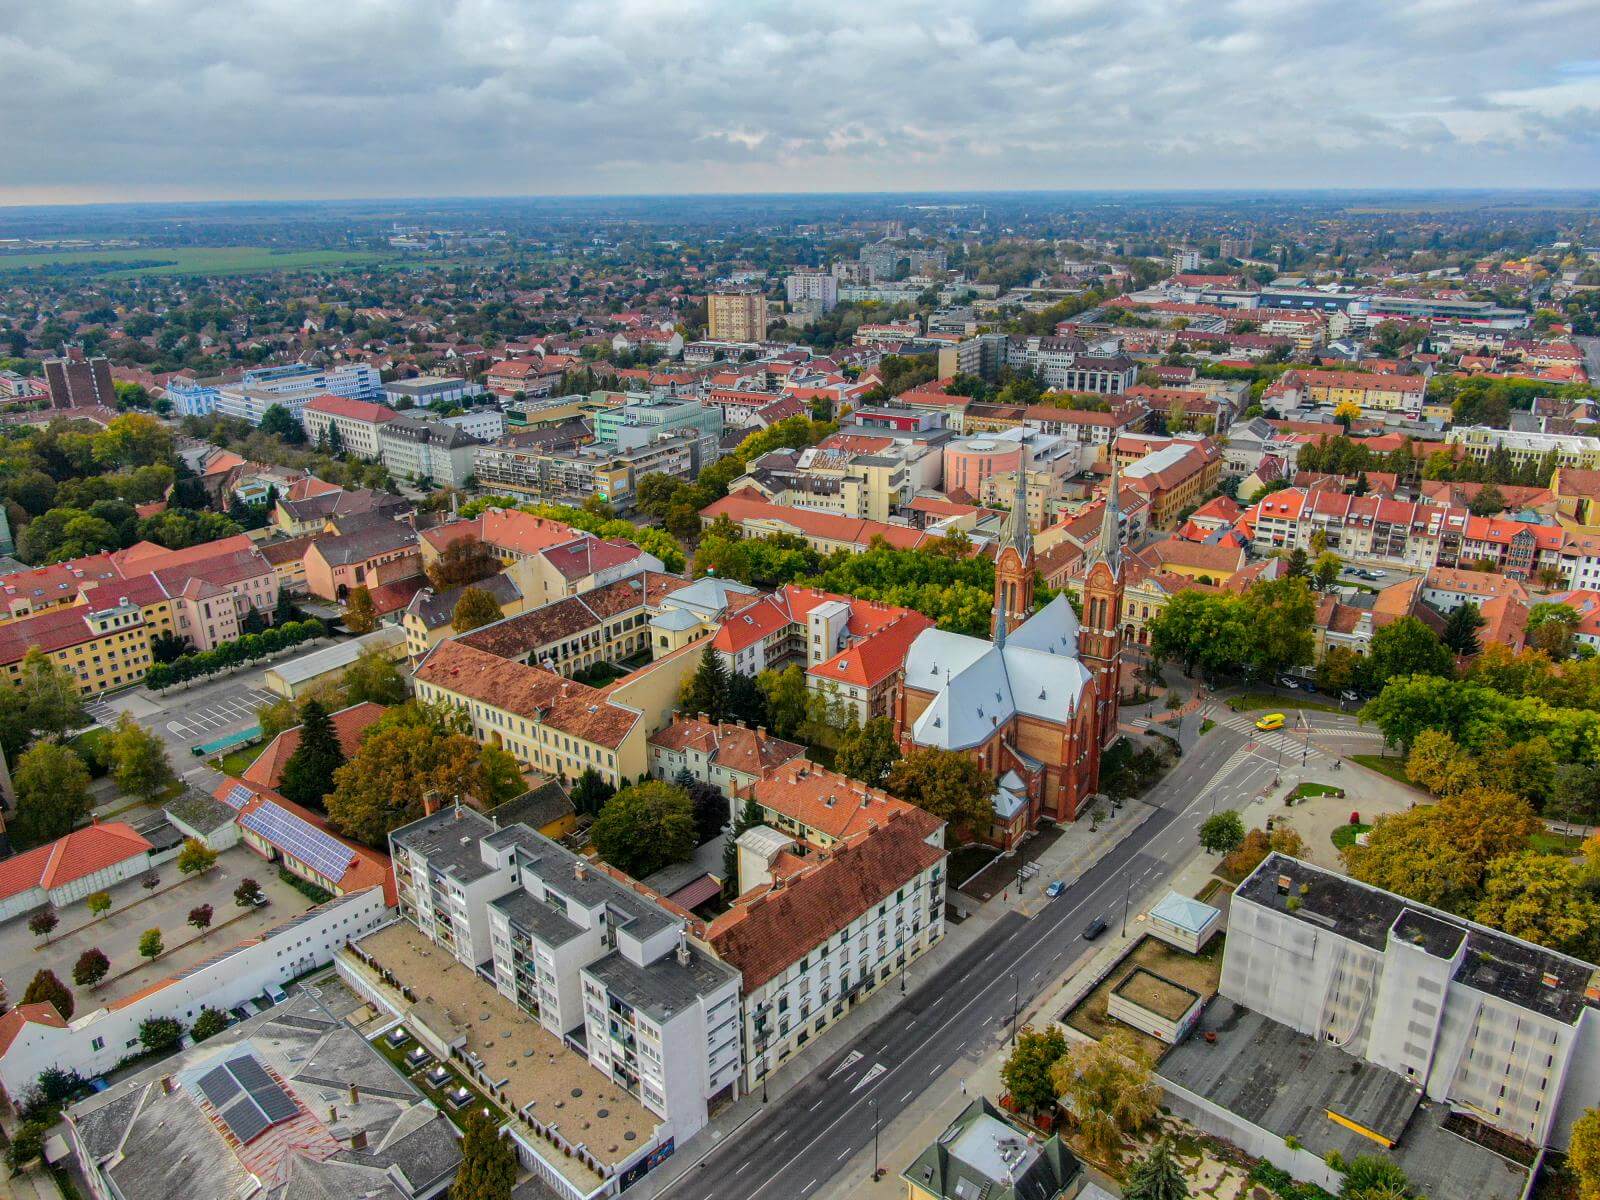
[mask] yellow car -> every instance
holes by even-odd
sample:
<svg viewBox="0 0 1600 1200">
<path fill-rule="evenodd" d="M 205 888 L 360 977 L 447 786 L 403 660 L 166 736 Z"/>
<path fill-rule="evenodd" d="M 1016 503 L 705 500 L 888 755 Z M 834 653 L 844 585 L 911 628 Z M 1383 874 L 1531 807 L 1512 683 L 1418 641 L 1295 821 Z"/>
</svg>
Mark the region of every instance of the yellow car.
<svg viewBox="0 0 1600 1200">
<path fill-rule="evenodd" d="M 1263 716 L 1255 722 L 1256 729 L 1263 731 L 1271 731 L 1281 729 L 1285 724 L 1285 715 L 1280 713 L 1272 713 Z"/>
</svg>

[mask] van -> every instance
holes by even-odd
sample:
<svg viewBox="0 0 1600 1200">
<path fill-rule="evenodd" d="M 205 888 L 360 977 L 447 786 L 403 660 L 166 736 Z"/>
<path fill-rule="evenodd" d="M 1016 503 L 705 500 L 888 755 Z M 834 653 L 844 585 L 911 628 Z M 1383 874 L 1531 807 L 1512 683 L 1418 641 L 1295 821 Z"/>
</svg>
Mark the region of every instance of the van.
<svg viewBox="0 0 1600 1200">
<path fill-rule="evenodd" d="M 274 1005 L 278 1005 L 283 1003 L 288 999 L 288 995 L 280 985 L 272 984 L 265 989 L 268 996 Z"/>
<path fill-rule="evenodd" d="M 1255 722 L 1255 727 L 1261 731 L 1271 731 L 1283 728 L 1285 723 L 1285 716 L 1281 713 L 1271 713 L 1263 716 Z"/>
</svg>

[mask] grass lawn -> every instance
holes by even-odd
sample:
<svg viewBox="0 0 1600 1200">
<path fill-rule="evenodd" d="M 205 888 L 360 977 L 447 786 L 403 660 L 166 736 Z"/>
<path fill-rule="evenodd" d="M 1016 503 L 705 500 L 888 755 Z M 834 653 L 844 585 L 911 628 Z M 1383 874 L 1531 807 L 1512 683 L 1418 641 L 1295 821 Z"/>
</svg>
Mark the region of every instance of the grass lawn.
<svg viewBox="0 0 1600 1200">
<path fill-rule="evenodd" d="M 1346 793 L 1343 788 L 1331 785 L 1307 782 L 1299 784 L 1289 796 L 1290 801 L 1300 800 L 1323 796 L 1342 796 Z"/>
<path fill-rule="evenodd" d="M 435 1059 L 419 1072 L 413 1072 L 404 1057 L 420 1044 L 410 1038 L 399 1047 L 392 1047 L 385 1038 L 380 1037 L 369 1042 L 396 1070 L 423 1093 L 443 1113 L 465 1133 L 465 1112 L 474 1107 L 486 1107 L 494 1116 L 497 1124 L 503 1123 L 506 1118 L 502 1110 L 485 1098 L 481 1090 L 458 1072 L 452 1062 Z M 451 1072 L 452 1079 L 447 1087 L 452 1090 L 458 1084 L 465 1087 L 474 1096 L 474 1101 L 458 1109 L 446 1100 L 444 1092 L 431 1086 L 425 1078 L 425 1072 L 432 1069 L 433 1062 L 440 1062 Z"/>
<path fill-rule="evenodd" d="M 249 765 L 259 757 L 269 743 L 264 742 L 256 745 L 238 748 L 221 757 L 209 760 L 217 769 L 230 776 L 239 777 Z"/>
<path fill-rule="evenodd" d="M 69 740 L 68 745 L 78 753 L 89 767 L 92 775 L 97 777 L 105 773 L 104 761 L 99 755 L 105 741 L 110 735 L 110 731 L 104 728 L 96 727 L 77 735 Z"/>
<path fill-rule="evenodd" d="M 1367 824 L 1357 824 L 1353 825 L 1347 824 L 1336 827 L 1332 832 L 1331 839 L 1334 846 L 1341 851 L 1355 844 L 1358 835 L 1369 830 L 1371 826 Z"/>
<path fill-rule="evenodd" d="M 1203 719 L 1199 732 L 1202 736 L 1215 728 L 1216 723 L 1210 718 Z"/>
<path fill-rule="evenodd" d="M 1350 755 L 1352 761 L 1385 775 L 1398 782 L 1414 787 L 1405 772 L 1405 758 L 1372 754 Z"/>
<path fill-rule="evenodd" d="M 1286 712 L 1298 709 L 1328 712 L 1344 712 L 1337 702 L 1311 699 L 1301 699 L 1300 695 L 1289 697 L 1260 693 L 1247 693 L 1240 696 L 1230 698 L 1227 702 L 1231 710 L 1237 712 L 1264 710 Z"/>
<path fill-rule="evenodd" d="M 121 249 L 44 251 L 29 253 L 0 255 L 0 274 L 38 267 L 87 265 L 99 269 L 111 277 L 167 276 L 192 274 L 219 275 L 371 265 L 391 260 L 394 255 L 371 251 L 319 250 L 276 251 L 266 247 L 237 246 L 233 247 L 148 247 Z"/>
<path fill-rule="evenodd" d="M 597 662 L 574 675 L 574 680 L 596 688 L 602 688 L 617 679 L 623 678 L 628 672 L 622 668 L 606 662 Z"/>
<path fill-rule="evenodd" d="M 1532 835 L 1530 839 L 1530 847 L 1536 852 L 1543 854 L 1556 854 L 1569 856 L 1577 853 L 1583 839 L 1576 835 L 1568 835 L 1546 830 Z"/>
</svg>

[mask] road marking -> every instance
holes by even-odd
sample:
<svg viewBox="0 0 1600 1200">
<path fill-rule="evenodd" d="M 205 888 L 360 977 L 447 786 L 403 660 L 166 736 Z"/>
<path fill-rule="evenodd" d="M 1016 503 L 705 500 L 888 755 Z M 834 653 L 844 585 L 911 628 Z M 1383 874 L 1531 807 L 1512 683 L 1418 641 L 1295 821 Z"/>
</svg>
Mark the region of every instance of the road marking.
<svg viewBox="0 0 1600 1200">
<path fill-rule="evenodd" d="M 735 1170 L 734 1175 L 740 1173 L 750 1166 L 754 1160 L 747 1160 Z"/>
<path fill-rule="evenodd" d="M 818 1108 L 822 1106 L 830 1098 L 824 1095 L 817 1103 L 809 1108 L 808 1111 L 814 1112 Z"/>
<path fill-rule="evenodd" d="M 806 1194 L 816 1184 L 817 1180 L 813 1178 L 805 1187 L 801 1189 L 801 1195 Z"/>
<path fill-rule="evenodd" d="M 858 1062 L 865 1056 L 859 1051 L 851 1051 L 849 1055 L 831 1072 L 828 1078 L 832 1079 Z"/>
<path fill-rule="evenodd" d="M 887 1068 L 875 1062 L 870 1069 L 857 1083 L 851 1090 L 852 1095 L 875 1080 L 879 1076 L 884 1074 Z"/>
<path fill-rule="evenodd" d="M 842 1162 L 856 1151 L 852 1148 L 848 1148 L 839 1155 L 836 1161 Z"/>
<path fill-rule="evenodd" d="M 903 1105 L 914 1093 L 914 1088 L 906 1092 L 900 1099 L 899 1103 Z"/>
</svg>

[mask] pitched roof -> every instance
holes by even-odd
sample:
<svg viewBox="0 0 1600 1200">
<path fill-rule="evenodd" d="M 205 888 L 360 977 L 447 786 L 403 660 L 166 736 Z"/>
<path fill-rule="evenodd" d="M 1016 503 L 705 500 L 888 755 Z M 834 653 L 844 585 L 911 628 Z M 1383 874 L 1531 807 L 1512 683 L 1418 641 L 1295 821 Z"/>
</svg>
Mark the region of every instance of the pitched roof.
<svg viewBox="0 0 1600 1200">
<path fill-rule="evenodd" d="M 304 411 L 317 413 L 372 424 L 381 424 L 396 419 L 397 413 L 387 405 L 356 400 L 325 393 L 306 404 Z"/>
<path fill-rule="evenodd" d="M 298 725 L 279 734 L 247 768 L 241 777 L 245 781 L 276 790 L 281 782 L 283 771 L 289 759 L 299 747 L 302 727 Z M 372 702 L 362 702 L 331 714 L 332 724 L 341 749 L 347 759 L 354 756 L 359 748 L 362 735 L 386 712 L 386 707 Z"/>
<path fill-rule="evenodd" d="M 694 750 L 707 756 L 712 764 L 747 775 L 762 777 L 779 767 L 805 755 L 805 747 L 768 734 L 764 729 L 752 729 L 740 724 L 710 722 L 696 717 L 679 716 L 672 723 L 649 737 L 650 746 L 675 751 Z"/>
<path fill-rule="evenodd" d="M 153 845 L 125 822 L 113 821 L 78 829 L 54 841 L 0 863 L 0 899 L 10 898 L 37 886 L 49 891 L 149 851 Z"/>
<path fill-rule="evenodd" d="M 15 1039 L 28 1023 L 41 1024 L 56 1028 L 67 1028 L 67 1022 L 51 1002 L 20 1004 L 0 1017 L 0 1057 L 4 1056 Z"/>
<path fill-rule="evenodd" d="M 875 537 L 882 537 L 894 549 L 914 549 L 932 541 L 938 541 L 937 536 L 906 526 L 772 504 L 746 492 L 727 495 L 700 511 L 702 517 L 710 519 L 725 515 L 738 525 L 748 521 L 780 524 L 798 531 L 803 535 L 867 548 Z"/>
</svg>

